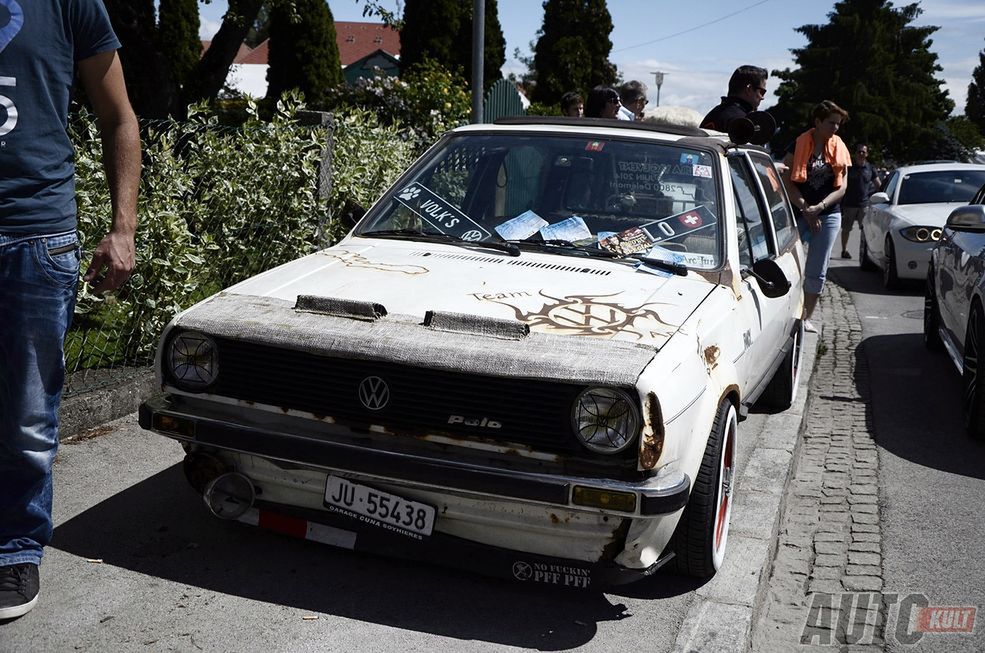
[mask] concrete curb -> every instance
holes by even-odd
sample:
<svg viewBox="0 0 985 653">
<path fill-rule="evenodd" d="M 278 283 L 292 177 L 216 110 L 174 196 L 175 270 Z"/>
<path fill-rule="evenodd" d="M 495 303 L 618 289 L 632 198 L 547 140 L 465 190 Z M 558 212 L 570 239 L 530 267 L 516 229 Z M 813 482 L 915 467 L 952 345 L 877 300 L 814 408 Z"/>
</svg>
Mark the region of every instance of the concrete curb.
<svg viewBox="0 0 985 653">
<path fill-rule="evenodd" d="M 745 468 L 740 471 L 737 483 L 737 495 L 732 511 L 726 562 L 713 579 L 698 589 L 684 619 L 673 650 L 685 652 L 746 652 L 751 646 L 753 618 L 764 601 L 774 558 L 785 493 L 801 438 L 810 399 L 808 391 L 816 362 L 819 334 L 805 333 L 802 371 L 796 400 L 789 410 L 768 417 L 762 433 Z"/>
<path fill-rule="evenodd" d="M 151 367 L 133 368 L 109 374 L 106 385 L 91 391 L 71 393 L 62 400 L 59 412 L 59 434 L 61 442 L 66 442 L 85 432 L 136 411 L 142 401 L 150 397 L 156 390 L 155 376 Z"/>
</svg>

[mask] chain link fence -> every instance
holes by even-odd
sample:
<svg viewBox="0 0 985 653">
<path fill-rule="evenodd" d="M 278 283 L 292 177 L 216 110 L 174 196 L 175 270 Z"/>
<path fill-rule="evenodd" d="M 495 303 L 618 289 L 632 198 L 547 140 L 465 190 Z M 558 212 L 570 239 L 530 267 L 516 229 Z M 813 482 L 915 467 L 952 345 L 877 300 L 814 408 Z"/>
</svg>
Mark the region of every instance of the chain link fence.
<svg viewBox="0 0 985 653">
<path fill-rule="evenodd" d="M 129 282 L 116 293 L 103 297 L 93 296 L 81 282 L 73 324 L 66 338 L 66 397 L 126 381 L 152 364 L 159 335 L 170 319 L 185 308 L 237 282 L 331 244 L 344 233 L 344 227 L 332 217 L 354 203 L 368 204 L 409 160 L 410 152 L 391 131 L 364 115 L 333 123 L 328 114 L 297 112 L 282 107 L 271 121 L 262 121 L 254 115 L 238 126 L 222 125 L 216 116 L 193 113 L 187 121 L 143 121 L 141 127 L 143 158 L 136 242 L 137 266 Z M 101 160 L 101 143 L 91 116 L 81 115 L 72 129 L 76 149 L 79 228 L 84 267 L 110 223 L 110 202 Z M 342 192 L 334 192 L 332 168 L 337 149 L 342 167 L 362 160 L 361 178 L 341 177 Z M 367 162 L 375 150 L 388 150 L 389 154 Z"/>
</svg>

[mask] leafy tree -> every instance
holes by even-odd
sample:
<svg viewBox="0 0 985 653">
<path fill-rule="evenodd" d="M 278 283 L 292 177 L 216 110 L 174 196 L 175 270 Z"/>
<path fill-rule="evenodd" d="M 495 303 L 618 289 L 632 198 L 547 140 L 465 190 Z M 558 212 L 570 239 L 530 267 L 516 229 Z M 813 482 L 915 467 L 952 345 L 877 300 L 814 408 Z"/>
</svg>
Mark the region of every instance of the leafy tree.
<svg viewBox="0 0 985 653">
<path fill-rule="evenodd" d="M 200 25 L 197 0 L 160 0 L 159 12 L 158 33 L 162 52 L 170 63 L 171 73 L 176 83 L 181 86 L 185 84 L 200 58 L 202 46 L 198 34 Z"/>
<path fill-rule="evenodd" d="M 608 60 L 612 45 L 609 35 L 614 27 L 605 0 L 545 0 L 543 25 L 539 31 L 533 59 L 533 100 L 546 104 L 556 104 L 565 92 L 573 90 L 584 91 L 600 84 L 614 85 L 618 78 L 616 67 Z"/>
<path fill-rule="evenodd" d="M 273 7 L 271 15 L 267 80 L 268 84 L 267 97 L 276 99 L 285 91 L 298 87 L 304 94 L 310 106 L 325 107 L 328 89 L 343 82 L 333 16 L 325 0 L 295 0 L 295 12 L 284 6 Z"/>
<path fill-rule="evenodd" d="M 945 123 L 954 106 L 936 73 L 941 71 L 936 55 L 929 50 L 936 27 L 915 27 L 910 24 L 922 13 L 916 2 L 896 9 L 889 0 L 840 0 L 828 15 L 829 23 L 822 25 L 805 25 L 797 29 L 809 41 L 805 47 L 793 50 L 796 68 L 773 72 L 782 81 L 777 90 L 778 104 L 770 110 L 780 125 L 773 145 L 784 149 L 800 132 L 811 126 L 810 110 L 818 101 L 831 99 L 847 110 L 851 116 L 841 135 L 846 141 L 865 140 L 884 157 L 904 161 L 939 158 L 944 151 L 952 152 L 957 142 Z"/>
<path fill-rule="evenodd" d="M 974 70 L 972 74 L 972 80 L 968 87 L 967 99 L 965 109 L 965 114 L 968 119 L 977 126 L 980 132 L 985 136 L 985 49 L 979 53 L 979 63 Z"/>
</svg>

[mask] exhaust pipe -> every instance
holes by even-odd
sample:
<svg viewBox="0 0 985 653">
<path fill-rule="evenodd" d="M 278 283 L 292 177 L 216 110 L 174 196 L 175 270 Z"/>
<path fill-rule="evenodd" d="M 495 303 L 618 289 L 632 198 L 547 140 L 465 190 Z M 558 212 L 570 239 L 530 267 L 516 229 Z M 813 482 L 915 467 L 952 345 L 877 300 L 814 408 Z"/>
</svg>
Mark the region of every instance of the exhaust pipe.
<svg viewBox="0 0 985 653">
<path fill-rule="evenodd" d="M 203 498 L 211 513 L 220 519 L 237 520 L 252 508 L 255 497 L 255 487 L 249 478 L 239 472 L 227 472 L 210 481 L 204 491 Z"/>
</svg>

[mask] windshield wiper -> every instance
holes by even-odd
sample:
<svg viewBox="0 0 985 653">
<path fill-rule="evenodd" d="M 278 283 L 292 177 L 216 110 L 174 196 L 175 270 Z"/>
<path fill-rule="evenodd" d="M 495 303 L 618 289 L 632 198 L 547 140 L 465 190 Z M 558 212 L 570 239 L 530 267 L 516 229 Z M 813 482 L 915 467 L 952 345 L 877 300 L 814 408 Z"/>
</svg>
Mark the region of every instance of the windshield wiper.
<svg viewBox="0 0 985 653">
<path fill-rule="evenodd" d="M 462 246 L 482 247 L 505 252 L 512 256 L 520 256 L 521 252 L 519 247 L 511 242 L 485 241 L 477 241 L 467 240 L 455 235 L 440 233 L 423 232 L 419 230 L 404 228 L 402 229 L 393 229 L 364 232 L 357 236 L 364 237 L 403 238 L 413 240 L 430 240 Z"/>
<path fill-rule="evenodd" d="M 529 247 L 544 250 L 555 251 L 559 250 L 587 256 L 613 259 L 621 257 L 617 254 L 603 249 L 593 249 L 588 246 L 578 245 L 570 241 L 562 239 L 549 239 L 547 240 L 510 240 L 505 242 L 518 246 Z"/>
<path fill-rule="evenodd" d="M 639 261 L 646 266 L 667 271 L 679 276 L 687 276 L 688 270 L 687 266 L 682 263 L 673 262 L 659 259 L 647 258 L 642 254 L 636 254 L 629 257 Z"/>
</svg>

